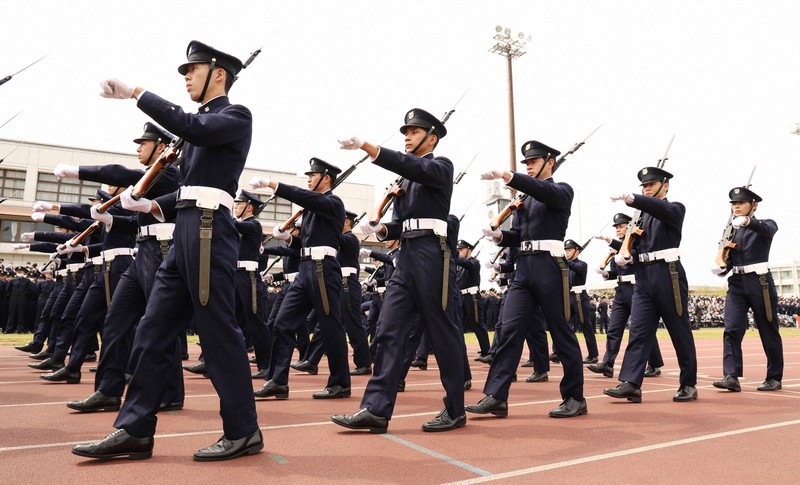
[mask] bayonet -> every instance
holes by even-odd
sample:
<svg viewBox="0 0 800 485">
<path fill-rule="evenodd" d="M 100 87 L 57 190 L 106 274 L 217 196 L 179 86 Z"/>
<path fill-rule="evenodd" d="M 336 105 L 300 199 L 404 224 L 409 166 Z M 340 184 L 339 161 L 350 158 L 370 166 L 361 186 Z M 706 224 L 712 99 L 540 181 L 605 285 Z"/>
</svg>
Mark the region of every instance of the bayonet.
<svg viewBox="0 0 800 485">
<path fill-rule="evenodd" d="M 602 127 L 604 123 L 602 123 L 590 133 L 581 141 L 575 144 L 571 149 L 564 153 L 555 161 L 554 166 L 552 171 L 553 173 L 566 161 L 566 157 L 574 153 L 583 146 L 588 139 L 597 131 Z"/>
<path fill-rule="evenodd" d="M 10 80 L 12 79 L 12 77 L 22 72 L 31 67 L 45 58 L 50 54 L 47 54 L 30 64 L 16 72 L 1 79 L 0 80 L 0 85 L 4 84 Z"/>
<path fill-rule="evenodd" d="M 466 173 L 469 168 L 475 160 L 480 152 L 479 150 L 473 157 L 468 164 L 455 178 L 453 184 L 456 185 L 458 184 Z"/>
</svg>

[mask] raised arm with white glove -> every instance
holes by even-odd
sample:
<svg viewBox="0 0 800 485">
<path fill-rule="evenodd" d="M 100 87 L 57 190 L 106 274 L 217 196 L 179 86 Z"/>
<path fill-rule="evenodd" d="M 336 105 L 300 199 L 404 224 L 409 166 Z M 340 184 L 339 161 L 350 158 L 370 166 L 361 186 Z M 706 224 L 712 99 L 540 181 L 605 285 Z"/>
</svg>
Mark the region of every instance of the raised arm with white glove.
<svg viewBox="0 0 800 485">
<path fill-rule="evenodd" d="M 54 209 L 54 205 L 50 203 L 42 201 L 38 201 L 33 204 L 32 208 L 33 212 L 46 212 L 50 211 Z"/>
<path fill-rule="evenodd" d="M 292 238 L 291 232 L 287 231 L 281 231 L 281 229 L 280 225 L 276 225 L 273 229 L 273 237 L 277 239 L 282 240 L 290 241 Z"/>
<path fill-rule="evenodd" d="M 21 244 L 17 243 L 19 244 L 14 244 L 13 249 L 16 250 L 24 250 L 29 248 L 31 246 L 28 244 Z"/>
<path fill-rule="evenodd" d="M 45 215 L 44 213 L 40 212 L 33 212 L 31 215 L 31 219 L 36 222 L 43 222 Z"/>
<path fill-rule="evenodd" d="M 346 138 L 337 140 L 340 145 L 340 149 L 349 150 L 356 150 L 362 148 L 365 142 L 358 137 L 353 136 Z"/>
<path fill-rule="evenodd" d="M 63 164 L 57 164 L 53 170 L 53 174 L 60 179 L 69 178 L 79 178 L 79 167 L 75 165 Z"/>
<path fill-rule="evenodd" d="M 498 229 L 494 229 L 490 226 L 485 226 L 487 227 L 482 228 L 482 232 L 485 238 L 498 242 L 502 239 L 502 232 Z"/>
<path fill-rule="evenodd" d="M 611 196 L 610 198 L 612 202 L 621 201 L 625 202 L 627 204 L 631 204 L 634 200 L 634 196 L 628 192 L 621 192 L 623 193 L 616 194 Z"/>
<path fill-rule="evenodd" d="M 609 272 L 604 268 L 595 267 L 594 270 L 596 273 L 601 275 L 605 277 L 606 276 L 608 276 Z"/>
<path fill-rule="evenodd" d="M 111 227 L 113 223 L 113 216 L 105 212 L 101 213 L 97 211 L 97 206 L 91 206 L 90 211 L 91 217 L 96 220 L 105 224 L 106 231 L 110 231 Z"/>
<path fill-rule="evenodd" d="M 733 219 L 731 223 L 734 228 L 738 229 L 745 226 L 749 225 L 750 221 L 750 218 L 746 216 L 738 216 Z"/>
<path fill-rule="evenodd" d="M 505 171 L 501 170 L 490 170 L 492 171 L 485 172 L 480 175 L 480 180 L 490 180 L 503 179 L 504 177 Z"/>
<path fill-rule="evenodd" d="M 134 92 L 134 88 L 129 86 L 117 79 L 106 79 L 100 83 L 101 87 L 100 95 L 103 97 L 113 99 L 127 99 L 131 98 Z"/>
<path fill-rule="evenodd" d="M 364 248 L 360 248 L 359 253 L 361 257 L 365 257 L 370 255 L 372 251 L 369 249 Z"/>
<path fill-rule="evenodd" d="M 270 180 L 259 176 L 255 176 L 250 179 L 248 183 L 251 188 L 256 189 L 265 188 L 269 188 Z"/>
<path fill-rule="evenodd" d="M 131 196 L 133 187 L 129 186 L 125 191 L 120 194 L 120 202 L 123 208 L 129 210 L 139 212 L 150 213 L 152 210 L 152 201 L 143 197 L 135 201 Z"/>
<path fill-rule="evenodd" d="M 358 228 L 362 234 L 366 235 L 371 234 L 377 234 L 385 231 L 385 226 L 379 222 L 377 225 L 372 225 L 368 220 L 359 224 Z"/>
<path fill-rule="evenodd" d="M 28 243 L 34 240 L 34 233 L 32 232 L 26 232 L 21 234 L 21 241 L 24 243 Z"/>
</svg>

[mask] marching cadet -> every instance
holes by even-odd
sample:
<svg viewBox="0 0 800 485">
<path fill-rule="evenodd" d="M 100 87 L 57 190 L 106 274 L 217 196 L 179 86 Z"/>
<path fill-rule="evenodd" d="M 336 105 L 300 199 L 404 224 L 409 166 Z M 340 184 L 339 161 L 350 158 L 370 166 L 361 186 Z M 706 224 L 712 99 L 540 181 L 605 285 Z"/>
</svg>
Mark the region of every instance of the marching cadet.
<svg viewBox="0 0 800 485">
<path fill-rule="evenodd" d="M 601 267 L 596 268 L 596 272 L 601 275 L 607 280 L 617 280 L 610 320 L 607 330 L 606 350 L 602 361 L 588 366 L 589 371 L 600 373 L 609 378 L 613 377 L 615 360 L 621 347 L 622 338 L 630 316 L 635 280 L 635 262 L 624 266 L 618 266 L 613 257 L 620 249 L 631 217 L 623 213 L 616 213 L 612 220 L 617 239 L 600 235 L 595 237 L 609 244 L 611 250 Z M 658 341 L 654 333 L 652 349 L 645 372 L 644 377 L 652 377 L 660 375 L 663 362 Z M 610 269 L 606 270 L 607 265 Z"/>
<path fill-rule="evenodd" d="M 560 387 L 563 403 L 548 413 L 551 418 L 567 418 L 587 414 L 587 406 L 583 394 L 583 373 L 580 348 L 577 339 L 568 322 L 570 309 L 569 303 L 568 270 L 564 255 L 564 239 L 573 200 L 573 189 L 564 182 L 556 183 L 552 178 L 553 167 L 560 152 L 537 141 L 531 140 L 522 145 L 523 163 L 528 174 L 497 170 L 483 174 L 480 179 L 487 180 L 502 179 L 507 185 L 528 195 L 525 206 L 516 210 L 510 231 L 502 231 L 489 226 L 483 230 L 486 237 L 503 246 L 519 248 L 514 279 L 508 289 L 502 314 L 503 324 L 501 339 L 484 388 L 485 397 L 476 404 L 467 407 L 468 412 L 508 416 L 508 392 L 522 353 L 522 346 L 531 323 L 530 315 L 539 307 L 549 328 L 564 369 L 564 375 Z"/>
<path fill-rule="evenodd" d="M 490 343 L 485 323 L 481 317 L 484 302 L 479 294 L 480 282 L 480 262 L 472 256 L 474 245 L 462 239 L 457 242 L 457 249 L 458 253 L 455 257 L 456 269 L 456 282 L 461 295 L 460 316 L 462 325 L 467 332 L 470 328 L 474 331 L 480 347 L 480 356 L 474 360 L 487 364 L 491 363 L 493 358 L 490 352 Z"/>
<path fill-rule="evenodd" d="M 24 266 L 18 266 L 14 268 L 15 276 L 7 282 L 7 291 L 9 296 L 8 311 L 8 315 L 3 333 L 28 333 L 28 327 L 34 322 L 28 321 L 27 317 L 30 295 L 35 292 L 35 286 L 28 278 L 28 269 Z"/>
<path fill-rule="evenodd" d="M 368 313 L 366 326 L 368 335 L 370 339 L 370 353 L 374 362 L 376 350 L 376 341 L 375 337 L 380 320 L 380 315 L 387 284 L 390 280 L 395 267 L 394 263 L 397 257 L 400 245 L 400 240 L 384 240 L 384 245 L 388 250 L 387 254 L 363 248 L 360 249 L 360 255 L 369 257 L 381 262 L 381 266 L 374 270 L 377 272 L 367 279 L 367 284 L 373 283 L 374 291 L 370 307 Z"/>
<path fill-rule="evenodd" d="M 380 322 L 376 335 L 376 357 L 374 373 L 366 388 L 359 411 L 353 414 L 332 416 L 331 421 L 350 429 L 367 429 L 374 433 L 385 433 L 392 416 L 406 356 L 404 351 L 410 330 L 408 323 L 419 317 L 427 330 L 439 366 L 442 383 L 445 389 L 444 409 L 433 419 L 422 425 L 424 431 L 446 431 L 462 427 L 467 423 L 464 408 L 464 375 L 463 332 L 457 320 L 454 295 L 455 275 L 454 259 L 448 246 L 448 218 L 453 187 L 453 163 L 447 158 L 434 156 L 433 150 L 447 132 L 443 123 L 428 112 L 416 108 L 407 112 L 400 130 L 405 137 L 405 153 L 378 146 L 355 137 L 339 141 L 341 148 L 350 150 L 361 149 L 367 153 L 374 164 L 402 176 L 404 194 L 395 199 L 391 222 L 361 225 L 365 233 L 375 233 L 379 240 L 400 239 L 402 248 L 398 253 L 395 269 L 385 293 Z"/>
<path fill-rule="evenodd" d="M 784 364 L 783 351 L 777 312 L 777 294 L 768 263 L 770 247 L 778 227 L 772 219 L 757 219 L 754 214 L 762 198 L 747 187 L 734 187 L 729 193 L 733 218 L 730 225 L 736 230 L 729 246 L 729 256 L 724 267 L 713 265 L 712 272 L 722 277 L 730 271 L 724 313 L 725 330 L 724 335 L 723 380 L 713 382 L 714 387 L 739 393 L 741 388 L 738 378 L 743 376 L 743 367 L 741 342 L 748 326 L 747 312 L 750 308 L 767 358 L 766 380 L 756 390 L 761 391 L 780 391 Z"/>
<path fill-rule="evenodd" d="M 311 310 L 315 309 L 330 368 L 330 375 L 325 389 L 311 395 L 316 399 L 346 398 L 351 396 L 347 344 L 344 326 L 341 319 L 342 272 L 337 258 L 345 215 L 344 205 L 339 197 L 333 194 L 332 189 L 340 169 L 318 158 L 312 158 L 306 174 L 308 178 L 308 190 L 259 177 L 251 179 L 250 186 L 257 189 L 269 187 L 276 195 L 303 207 L 303 220 L 299 238 L 293 238 L 289 232 L 282 231 L 280 226 L 275 226 L 273 233 L 277 239 L 289 240 L 292 246 L 302 245 L 300 266 L 298 275 L 287 291 L 276 319 L 273 330 L 273 345 L 270 366 L 272 378 L 254 393 L 256 397 L 265 398 L 287 399 L 289 391 L 288 381 L 290 364 L 295 345 L 295 335 L 302 330 L 307 332 L 306 318 Z"/>
<path fill-rule="evenodd" d="M 166 129 L 184 140 L 182 171 L 184 185 L 177 192 L 152 200 L 142 197 L 134 201 L 130 186 L 121 196 L 122 207 L 156 215 L 160 220 L 175 219 L 173 246 L 157 272 L 144 317 L 140 320 L 133 346 L 134 372 L 122 407 L 115 423 L 117 430 L 99 442 L 73 447 L 73 454 L 94 458 L 125 456 L 136 459 L 149 458 L 152 454 L 156 417 L 174 359 L 175 342 L 185 327 L 177 324 L 182 313 L 191 313 L 201 339 L 209 375 L 220 398 L 220 412 L 223 422 L 223 436 L 214 444 L 195 453 L 194 459 L 200 461 L 225 460 L 256 453 L 263 448 L 263 438 L 258 426 L 250 381 L 250 371 L 243 335 L 235 320 L 235 274 L 238 251 L 238 236 L 231 213 L 238 180 L 244 166 L 252 137 L 252 115 L 245 106 L 230 104 L 227 94 L 243 64 L 237 58 L 193 40 L 187 48 L 187 62 L 177 69 L 185 81 L 191 99 L 201 104 L 199 114 L 185 113 L 181 107 L 139 87 L 131 88 L 117 80 L 104 80 L 102 96 L 123 99 L 136 98 L 138 107 Z"/>
<path fill-rule="evenodd" d="M 681 203 L 666 200 L 672 174 L 658 167 L 646 167 L 637 172 L 642 188 L 642 196 L 625 192 L 612 196 L 611 201 L 623 201 L 629 206 L 642 211 L 641 236 L 634 236 L 630 249 L 632 256 L 627 256 L 623 251 L 625 247 L 615 257 L 616 264 L 623 266 L 635 262 L 635 281 L 631 310 L 631 319 L 629 340 L 619 377 L 620 384 L 615 388 L 605 389 L 604 393 L 612 397 L 627 399 L 632 402 L 641 402 L 641 388 L 647 360 L 651 354 L 659 319 L 663 319 L 674 345 L 680 369 L 680 386 L 672 400 L 676 402 L 687 402 L 697 399 L 697 363 L 695 346 L 687 309 L 688 301 L 688 284 L 679 256 L 679 250 L 686 207 Z"/>
<path fill-rule="evenodd" d="M 585 338 L 588 355 L 583 361 L 584 364 L 593 364 L 598 362 L 598 350 L 596 341 L 594 325 L 590 323 L 590 317 L 593 312 L 590 307 L 589 297 L 585 287 L 588 270 L 588 264 L 578 258 L 583 249 L 582 245 L 571 239 L 567 239 L 564 243 L 567 265 L 569 269 L 571 315 L 574 329 L 581 331 Z"/>
</svg>

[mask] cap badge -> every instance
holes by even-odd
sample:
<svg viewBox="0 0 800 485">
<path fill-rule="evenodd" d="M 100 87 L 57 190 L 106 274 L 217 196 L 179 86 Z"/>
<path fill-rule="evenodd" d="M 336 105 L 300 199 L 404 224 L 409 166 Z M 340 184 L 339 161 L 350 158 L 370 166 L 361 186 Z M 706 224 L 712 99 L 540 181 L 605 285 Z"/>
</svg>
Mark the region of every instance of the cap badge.
<svg viewBox="0 0 800 485">
<path fill-rule="evenodd" d="M 528 145 L 527 143 L 524 149 L 526 151 L 530 150 L 531 144 L 532 143 L 528 143 Z"/>
<path fill-rule="evenodd" d="M 412 110 L 413 111 L 409 111 L 406 117 L 408 121 L 414 118 L 414 111 Z"/>
<path fill-rule="evenodd" d="M 648 169 L 646 168 L 645 167 L 642 171 L 642 174 L 645 175 L 648 173 Z"/>
<path fill-rule="evenodd" d="M 739 194 L 740 193 L 740 189 L 738 188 L 737 187 L 734 191 L 735 194 Z"/>
</svg>

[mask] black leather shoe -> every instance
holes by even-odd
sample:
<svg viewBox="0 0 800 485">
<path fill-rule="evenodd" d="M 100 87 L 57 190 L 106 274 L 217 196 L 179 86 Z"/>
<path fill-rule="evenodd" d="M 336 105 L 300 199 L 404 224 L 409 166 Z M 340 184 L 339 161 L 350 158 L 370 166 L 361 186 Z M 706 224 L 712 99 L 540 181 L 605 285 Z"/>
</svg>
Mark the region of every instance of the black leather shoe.
<svg viewBox="0 0 800 485">
<path fill-rule="evenodd" d="M 759 391 L 776 391 L 782 389 L 781 381 L 772 378 L 768 378 L 763 384 L 756 389 Z"/>
<path fill-rule="evenodd" d="M 64 361 L 57 361 L 52 357 L 48 357 L 48 358 L 38 363 L 34 363 L 28 364 L 28 367 L 39 370 L 50 370 L 55 371 L 60 369 L 64 367 Z"/>
<path fill-rule="evenodd" d="M 108 459 L 116 457 L 126 456 L 132 460 L 148 459 L 152 456 L 153 442 L 153 437 L 140 438 L 136 438 L 130 435 L 122 428 L 112 433 L 102 440 L 94 443 L 78 445 L 72 449 L 72 453 L 79 456 L 102 459 Z"/>
<path fill-rule="evenodd" d="M 257 360 L 255 356 L 254 356 L 250 358 L 249 357 L 249 362 L 252 364 L 256 364 L 257 362 Z"/>
<path fill-rule="evenodd" d="M 487 355 L 482 355 L 474 359 L 475 361 L 487 364 L 491 364 L 494 360 L 494 356 L 491 354 L 485 354 Z"/>
<path fill-rule="evenodd" d="M 730 375 L 726 375 L 722 380 L 716 381 L 712 383 L 714 387 L 721 389 L 725 389 L 734 392 L 741 392 L 741 387 L 738 378 Z"/>
<path fill-rule="evenodd" d="M 42 361 L 47 359 L 51 357 L 53 355 L 52 353 L 47 351 L 48 350 L 43 350 L 39 352 L 34 354 L 29 355 L 29 358 L 36 360 Z"/>
<path fill-rule="evenodd" d="M 514 373 L 511 378 L 511 382 L 517 382 L 518 378 L 517 374 L 515 373 Z"/>
<path fill-rule="evenodd" d="M 367 375 L 371 375 L 372 374 L 372 370 L 371 366 L 367 366 L 363 367 L 359 367 L 354 369 L 355 370 L 350 371 L 350 375 L 355 376 Z"/>
<path fill-rule="evenodd" d="M 232 459 L 246 455 L 254 455 L 263 449 L 263 436 L 261 430 L 257 429 L 254 433 L 247 437 L 235 440 L 228 440 L 224 435 L 214 444 L 206 448 L 196 451 L 193 456 L 194 460 L 199 461 L 219 461 Z"/>
<path fill-rule="evenodd" d="M 39 378 L 50 382 L 65 382 L 68 384 L 79 384 L 81 379 L 81 374 L 79 371 L 77 372 L 70 371 L 67 367 L 63 367 L 53 373 L 40 375 Z"/>
<path fill-rule="evenodd" d="M 598 363 L 598 357 L 596 356 L 592 357 L 588 357 L 586 358 L 581 362 L 584 364 L 594 364 Z"/>
<path fill-rule="evenodd" d="M 422 430 L 428 432 L 442 432 L 464 427 L 466 423 L 466 414 L 455 418 L 451 418 L 446 408 L 445 408 L 433 419 L 427 422 L 422 425 Z"/>
<path fill-rule="evenodd" d="M 266 379 L 267 375 L 267 369 L 260 369 L 256 372 L 251 374 L 251 378 L 254 379 Z"/>
<path fill-rule="evenodd" d="M 351 429 L 365 429 L 370 431 L 371 433 L 380 434 L 386 433 L 388 426 L 388 421 L 385 417 L 376 416 L 366 409 L 363 408 L 353 414 L 349 415 L 335 415 L 331 417 L 331 421 L 341 426 Z"/>
<path fill-rule="evenodd" d="M 97 354 L 94 352 L 93 352 L 85 355 L 84 362 L 93 362 L 97 361 Z"/>
<path fill-rule="evenodd" d="M 466 391 L 471 389 L 472 388 L 472 384 L 471 380 L 465 380 L 464 385 L 464 390 Z"/>
<path fill-rule="evenodd" d="M 207 372 L 207 368 L 205 362 L 200 362 L 193 365 L 183 365 L 182 368 L 188 372 L 206 377 L 208 376 Z"/>
<path fill-rule="evenodd" d="M 549 416 L 555 418 L 568 418 L 588 414 L 586 400 L 579 401 L 571 397 L 564 401 L 561 405 L 549 412 Z"/>
<path fill-rule="evenodd" d="M 71 401 L 66 404 L 68 408 L 81 412 L 119 411 L 120 407 L 121 397 L 112 397 L 106 396 L 97 390 L 83 401 Z"/>
<path fill-rule="evenodd" d="M 42 350 L 42 346 L 36 345 L 32 342 L 22 346 L 15 346 L 14 348 L 17 350 L 28 353 L 37 353 L 41 351 Z"/>
<path fill-rule="evenodd" d="M 404 392 L 405 390 L 405 384 L 406 386 L 405 380 L 401 380 L 398 384 L 398 387 L 397 392 Z"/>
<path fill-rule="evenodd" d="M 520 367 L 533 367 L 534 365 L 533 361 L 531 360 L 529 360 L 525 362 L 521 364 L 520 363 Z"/>
<path fill-rule="evenodd" d="M 184 401 L 177 401 L 173 402 L 162 402 L 160 403 L 158 411 L 161 412 L 171 411 L 175 411 L 183 409 L 184 405 Z"/>
<path fill-rule="evenodd" d="M 644 373 L 644 377 L 653 377 L 660 376 L 661 374 L 661 368 L 659 367 L 655 367 L 648 365 Z"/>
<path fill-rule="evenodd" d="M 288 385 L 279 385 L 270 380 L 265 383 L 260 389 L 254 391 L 254 396 L 260 398 L 265 398 L 274 397 L 278 400 L 283 400 L 288 399 L 289 388 Z"/>
<path fill-rule="evenodd" d="M 692 401 L 697 399 L 697 391 L 695 386 L 681 386 L 673 397 L 673 402 L 687 402 Z"/>
<path fill-rule="evenodd" d="M 345 387 L 337 385 L 327 387 L 321 391 L 313 393 L 312 396 L 315 399 L 326 399 L 345 398 L 349 398 L 351 395 L 351 390 L 349 387 Z"/>
<path fill-rule="evenodd" d="M 89 367 L 89 372 L 97 372 L 97 367 Z"/>
<path fill-rule="evenodd" d="M 526 382 L 530 383 L 547 382 L 549 379 L 548 373 L 538 373 L 536 372 L 527 378 L 526 377 Z"/>
<path fill-rule="evenodd" d="M 415 359 L 414 359 L 410 365 L 421 370 L 427 370 L 427 362 L 421 359 L 417 358 Z"/>
<path fill-rule="evenodd" d="M 608 388 L 603 391 L 604 394 L 615 398 L 624 398 L 631 402 L 640 403 L 641 401 L 641 389 L 635 385 L 626 381 L 622 383 L 615 388 Z"/>
<path fill-rule="evenodd" d="M 555 353 L 551 353 L 549 357 L 549 360 L 554 363 L 560 363 L 560 359 L 556 353 L 554 352 Z"/>
<path fill-rule="evenodd" d="M 307 360 L 303 360 L 295 364 L 290 364 L 290 367 L 296 370 L 309 373 L 311 375 L 317 375 L 318 371 L 318 365 L 314 364 Z"/>
<path fill-rule="evenodd" d="M 465 406 L 465 411 L 477 414 L 491 414 L 500 417 L 508 417 L 508 408 L 507 401 L 497 399 L 491 395 L 487 395 L 476 404 Z"/>
<path fill-rule="evenodd" d="M 614 373 L 613 366 L 606 362 L 600 362 L 600 363 L 588 365 L 587 368 L 591 371 L 597 373 L 602 373 L 605 377 L 612 378 Z"/>
<path fill-rule="evenodd" d="M 181 354 L 181 360 L 184 361 L 188 361 L 190 356 L 188 352 L 186 352 Z"/>
</svg>

